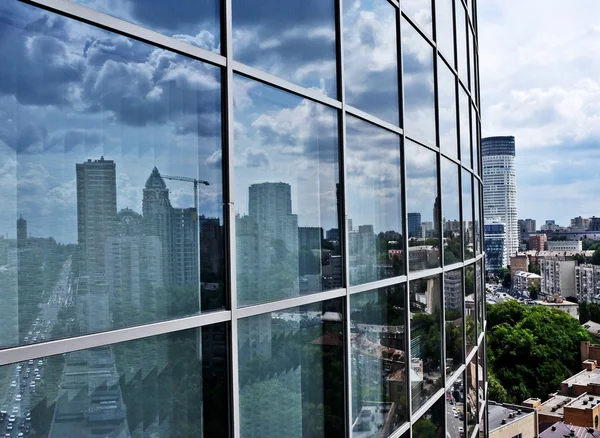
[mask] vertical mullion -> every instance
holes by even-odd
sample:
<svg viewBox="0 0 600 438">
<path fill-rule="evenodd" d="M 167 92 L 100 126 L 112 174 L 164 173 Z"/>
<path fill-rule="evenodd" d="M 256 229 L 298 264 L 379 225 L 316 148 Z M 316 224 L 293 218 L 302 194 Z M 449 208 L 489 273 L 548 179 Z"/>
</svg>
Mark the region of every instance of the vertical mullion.
<svg viewBox="0 0 600 438">
<path fill-rule="evenodd" d="M 404 289 L 405 301 L 405 318 L 404 322 L 405 326 L 405 365 L 407 420 L 411 426 L 408 431 L 408 438 L 412 437 L 412 392 L 410 376 L 411 366 L 410 323 L 410 295 L 409 291 L 410 283 L 410 273 L 408 246 L 407 192 L 405 146 L 406 136 L 404 112 L 405 108 L 403 78 L 403 60 L 402 31 L 401 27 L 402 17 L 401 10 L 399 7 L 396 11 L 397 45 L 398 59 L 399 112 L 400 120 L 400 125 L 403 129 L 401 137 L 400 148 L 401 176 L 401 199 L 402 205 L 403 231 L 404 267 L 407 278 Z"/>
<path fill-rule="evenodd" d="M 222 23 L 226 61 L 224 96 L 225 105 L 223 110 L 224 118 L 224 168 L 226 175 L 226 211 L 228 222 L 228 243 L 229 269 L 228 274 L 230 297 L 229 302 L 231 313 L 229 356 L 231 361 L 230 366 L 230 407 L 231 423 L 230 434 L 235 438 L 240 438 L 239 385 L 237 302 L 237 259 L 235 225 L 234 196 L 234 154 L 233 91 L 232 46 L 232 0 L 222 0 Z"/>
<path fill-rule="evenodd" d="M 342 256 L 343 275 L 346 292 L 343 311 L 345 316 L 344 326 L 345 390 L 346 394 L 345 401 L 345 420 L 346 436 L 350 438 L 352 427 L 352 389 L 351 330 L 351 322 L 349 286 L 349 239 L 347 234 L 348 230 L 347 224 L 348 220 L 345 207 L 346 195 L 346 111 L 344 73 L 343 32 L 343 0 L 335 0 L 336 29 L 337 77 L 338 97 L 341 101 L 342 107 L 338 114 L 339 187 L 338 194 L 338 215 L 340 252 Z"/>
</svg>

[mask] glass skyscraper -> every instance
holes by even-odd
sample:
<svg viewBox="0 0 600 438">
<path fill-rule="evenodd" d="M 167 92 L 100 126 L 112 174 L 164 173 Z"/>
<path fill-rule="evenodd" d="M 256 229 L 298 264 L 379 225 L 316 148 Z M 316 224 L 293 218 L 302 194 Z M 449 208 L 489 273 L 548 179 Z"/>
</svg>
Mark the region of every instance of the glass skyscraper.
<svg viewBox="0 0 600 438">
<path fill-rule="evenodd" d="M 308 0 L 300 2 L 287 0 L 5 0 L 0 6 L 0 286 L 0 433 L 7 437 L 193 437 L 294 438 L 473 437 L 486 433 L 485 311 L 476 0 Z"/>
</svg>

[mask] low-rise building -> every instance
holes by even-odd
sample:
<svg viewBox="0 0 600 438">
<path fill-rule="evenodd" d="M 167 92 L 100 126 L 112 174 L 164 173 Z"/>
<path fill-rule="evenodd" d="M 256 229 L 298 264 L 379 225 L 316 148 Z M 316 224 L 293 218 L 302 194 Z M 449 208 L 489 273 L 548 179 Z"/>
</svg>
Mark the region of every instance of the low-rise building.
<svg viewBox="0 0 600 438">
<path fill-rule="evenodd" d="M 540 305 L 556 309 L 561 310 L 569 314 L 574 318 L 578 318 L 578 304 L 568 301 L 563 300 L 561 296 L 553 296 L 547 297 L 547 300 L 540 300 L 533 302 L 537 305 Z"/>
<path fill-rule="evenodd" d="M 582 251 L 582 241 L 578 240 L 570 241 L 566 240 L 562 241 L 547 241 L 546 246 L 547 250 L 552 251 Z"/>
<path fill-rule="evenodd" d="M 488 406 L 488 438 L 512 438 L 516 436 L 529 437 L 538 437 L 538 409 L 508 404 L 500 404 L 493 401 L 489 401 Z"/>
<path fill-rule="evenodd" d="M 529 235 L 528 242 L 528 248 L 529 250 L 540 251 L 544 251 L 546 248 L 547 238 L 546 234 L 532 234 L 534 235 Z"/>
<path fill-rule="evenodd" d="M 581 325 L 593 336 L 600 339 L 600 324 L 597 323 L 592 321 L 588 321 L 585 323 Z"/>
<path fill-rule="evenodd" d="M 534 273 L 518 270 L 513 277 L 513 288 L 519 291 L 526 291 L 530 286 L 534 286 L 539 287 L 540 285 L 541 276 Z"/>
<path fill-rule="evenodd" d="M 586 427 L 576 426 L 560 422 L 556 422 L 541 432 L 538 438 L 562 438 L 566 437 L 585 438 L 600 438 L 600 430 L 592 429 Z"/>
</svg>

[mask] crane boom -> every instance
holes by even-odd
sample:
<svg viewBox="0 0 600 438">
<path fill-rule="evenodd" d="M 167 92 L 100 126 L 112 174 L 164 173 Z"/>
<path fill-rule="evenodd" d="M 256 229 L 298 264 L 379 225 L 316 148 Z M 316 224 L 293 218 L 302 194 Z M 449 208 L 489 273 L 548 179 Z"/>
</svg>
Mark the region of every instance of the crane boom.
<svg viewBox="0 0 600 438">
<path fill-rule="evenodd" d="M 194 205 L 196 217 L 198 216 L 198 207 L 199 209 L 198 200 L 198 184 L 200 183 L 206 185 L 210 185 L 208 181 L 203 180 L 199 180 L 195 178 L 179 176 L 173 176 L 161 175 L 164 179 L 180 181 L 186 182 L 190 182 L 194 184 Z"/>
</svg>

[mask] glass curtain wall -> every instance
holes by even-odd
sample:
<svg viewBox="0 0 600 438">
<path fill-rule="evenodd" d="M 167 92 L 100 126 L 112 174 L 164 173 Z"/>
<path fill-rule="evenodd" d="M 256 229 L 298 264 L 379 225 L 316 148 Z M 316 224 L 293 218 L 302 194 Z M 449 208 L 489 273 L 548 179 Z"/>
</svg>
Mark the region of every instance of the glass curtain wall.
<svg viewBox="0 0 600 438">
<path fill-rule="evenodd" d="M 485 267 L 482 253 L 478 49 L 474 0 L 303 0 L 169 0 L 4 0 L 0 6 L 0 288 L 0 435 L 7 437 L 188 437 L 279 438 L 473 437 L 482 430 L 479 413 L 485 411 Z"/>
</svg>

